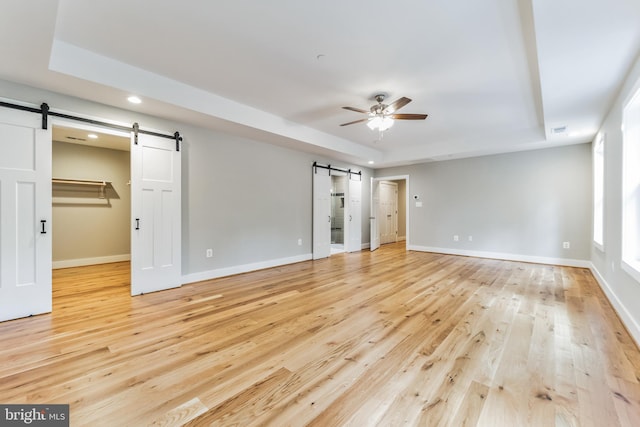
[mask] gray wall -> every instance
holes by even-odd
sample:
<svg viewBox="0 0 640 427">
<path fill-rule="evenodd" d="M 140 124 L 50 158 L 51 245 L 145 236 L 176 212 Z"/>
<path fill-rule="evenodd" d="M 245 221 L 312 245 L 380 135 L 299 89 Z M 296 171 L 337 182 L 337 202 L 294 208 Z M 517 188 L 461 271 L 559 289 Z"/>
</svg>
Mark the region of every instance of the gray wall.
<svg viewBox="0 0 640 427">
<path fill-rule="evenodd" d="M 640 283 L 621 269 L 622 227 L 622 134 L 621 130 L 622 118 L 622 111 L 627 97 L 631 96 L 633 87 L 640 80 L 640 60 L 638 60 L 629 75 L 617 99 L 614 103 L 600 130 L 605 136 L 604 225 L 604 252 L 591 246 L 591 256 L 597 278 L 599 279 L 613 304 L 637 342 L 640 343 Z"/>
<path fill-rule="evenodd" d="M 410 175 L 408 193 L 419 195 L 423 208 L 416 207 L 414 199 L 410 200 L 410 245 L 428 248 L 486 252 L 558 259 L 589 260 L 590 251 L 591 207 L 591 145 L 582 144 L 557 148 L 438 162 L 376 170 L 376 176 Z M 571 243 L 571 249 L 563 249 L 562 245 L 566 240 Z M 459 241 L 452 240 L 454 235 L 459 235 Z"/>
<path fill-rule="evenodd" d="M 98 198 L 98 188 L 53 184 L 53 262 L 126 255 L 130 254 L 130 188 L 127 184 L 130 179 L 130 152 L 85 146 L 62 142 L 53 142 L 52 157 L 52 174 L 54 178 L 112 181 L 112 186 L 106 188 L 105 199 Z"/>
<path fill-rule="evenodd" d="M 369 199 L 371 170 L 332 159 L 227 134 L 213 130 L 157 117 L 148 116 L 26 86 L 0 80 L 0 91 L 3 97 L 39 105 L 45 100 L 54 111 L 63 110 L 122 123 L 138 122 L 142 128 L 158 130 L 171 133 L 178 129 L 184 138 L 182 150 L 182 178 L 183 218 L 182 237 L 183 275 L 294 257 L 311 253 L 312 219 L 312 165 L 314 161 L 363 172 L 362 189 L 362 242 L 369 242 Z M 215 250 L 212 258 L 204 257 L 207 247 Z M 302 247 L 296 244 L 299 238 L 303 241 Z"/>
<path fill-rule="evenodd" d="M 183 168 L 183 272 L 186 274 L 309 254 L 312 250 L 312 165 L 314 161 L 339 167 L 363 170 L 363 218 L 368 218 L 369 204 L 368 198 L 371 172 L 363 168 L 344 164 L 309 154 L 204 129 L 182 126 L 180 130 L 185 136 Z M 363 221 L 362 240 L 366 243 L 369 238 L 368 221 Z M 214 257 L 208 259 L 204 257 L 206 248 L 214 248 Z M 303 245 L 298 247 L 297 240 L 302 239 Z"/>
</svg>

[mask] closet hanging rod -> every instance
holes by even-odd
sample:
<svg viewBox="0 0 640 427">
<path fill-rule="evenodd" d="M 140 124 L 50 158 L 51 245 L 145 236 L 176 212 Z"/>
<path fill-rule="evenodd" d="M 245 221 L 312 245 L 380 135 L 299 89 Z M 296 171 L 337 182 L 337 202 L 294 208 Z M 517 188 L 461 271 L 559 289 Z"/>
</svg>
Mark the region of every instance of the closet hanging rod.
<svg viewBox="0 0 640 427">
<path fill-rule="evenodd" d="M 53 184 L 69 184 L 82 185 L 101 186 L 103 187 L 111 183 L 108 181 L 88 180 L 66 179 L 53 178 L 52 181 Z"/>
</svg>

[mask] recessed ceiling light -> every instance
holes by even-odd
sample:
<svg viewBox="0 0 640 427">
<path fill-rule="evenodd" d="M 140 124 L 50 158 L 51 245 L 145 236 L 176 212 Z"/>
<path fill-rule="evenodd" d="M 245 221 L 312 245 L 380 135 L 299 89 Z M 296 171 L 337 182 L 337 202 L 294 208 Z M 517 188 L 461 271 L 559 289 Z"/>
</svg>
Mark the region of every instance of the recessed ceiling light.
<svg viewBox="0 0 640 427">
<path fill-rule="evenodd" d="M 89 137 L 87 138 L 93 139 L 97 139 L 98 137 L 99 136 L 93 133 L 91 133 L 87 135 Z"/>
<path fill-rule="evenodd" d="M 367 162 L 369 163 L 367 164 L 371 164 L 369 165 L 376 163 L 372 160 L 371 160 Z"/>
<path fill-rule="evenodd" d="M 139 97 L 135 96 L 130 96 L 127 98 L 130 103 L 136 104 L 140 104 L 142 101 Z"/>
</svg>

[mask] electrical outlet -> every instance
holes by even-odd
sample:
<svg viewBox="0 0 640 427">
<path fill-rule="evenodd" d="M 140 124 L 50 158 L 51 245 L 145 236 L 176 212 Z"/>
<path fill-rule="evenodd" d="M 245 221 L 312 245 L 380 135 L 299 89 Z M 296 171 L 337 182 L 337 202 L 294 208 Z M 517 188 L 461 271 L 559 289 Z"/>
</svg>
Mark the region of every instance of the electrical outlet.
<svg viewBox="0 0 640 427">
<path fill-rule="evenodd" d="M 298 246 L 302 246 L 302 240 L 303 239 L 299 238 L 297 244 L 298 242 Z"/>
<path fill-rule="evenodd" d="M 206 257 L 209 258 L 213 257 L 213 249 L 209 248 L 211 249 L 206 249 Z"/>
<path fill-rule="evenodd" d="M 453 237 L 453 241 L 457 241 L 455 242 L 459 241 L 459 235 L 454 235 Z"/>
<path fill-rule="evenodd" d="M 570 249 L 570 242 L 566 241 L 568 242 L 563 242 L 563 248 L 566 249 Z"/>
<path fill-rule="evenodd" d="M 471 242 L 473 241 L 473 236 L 471 235 L 468 236 L 468 241 Z"/>
</svg>

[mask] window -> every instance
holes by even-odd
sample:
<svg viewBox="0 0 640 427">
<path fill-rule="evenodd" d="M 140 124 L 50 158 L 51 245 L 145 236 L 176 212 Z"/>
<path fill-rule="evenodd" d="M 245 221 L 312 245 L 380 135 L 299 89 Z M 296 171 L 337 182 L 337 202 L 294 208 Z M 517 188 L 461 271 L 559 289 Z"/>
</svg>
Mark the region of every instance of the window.
<svg viewBox="0 0 640 427">
<path fill-rule="evenodd" d="M 596 247 L 603 251 L 604 249 L 604 161 L 604 152 L 605 138 L 603 134 L 598 134 L 593 147 L 593 231 L 593 240 Z"/>
<path fill-rule="evenodd" d="M 623 112 L 623 170 L 622 243 L 622 268 L 640 282 L 640 158 L 640 90 L 636 85 L 636 90 L 630 100 L 625 106 Z"/>
</svg>

